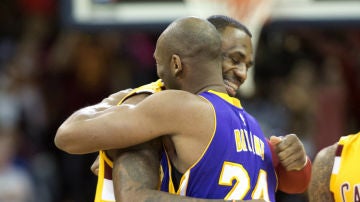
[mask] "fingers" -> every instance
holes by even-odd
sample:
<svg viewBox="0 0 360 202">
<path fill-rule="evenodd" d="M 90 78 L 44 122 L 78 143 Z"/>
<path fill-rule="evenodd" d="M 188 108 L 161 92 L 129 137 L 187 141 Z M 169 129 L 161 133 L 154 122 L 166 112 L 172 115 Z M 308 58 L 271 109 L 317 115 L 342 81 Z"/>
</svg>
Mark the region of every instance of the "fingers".
<svg viewBox="0 0 360 202">
<path fill-rule="evenodd" d="M 274 146 L 278 144 L 280 141 L 281 143 L 282 137 L 282 136 L 279 137 L 275 136 L 271 136 L 269 140 L 270 140 L 270 143 Z"/>
<path fill-rule="evenodd" d="M 293 155 L 289 156 L 281 161 L 281 163 L 285 169 L 289 171 L 292 170 L 301 170 L 304 166 L 306 162 L 306 155 L 301 154 L 303 153 L 297 152 L 299 153 L 294 153 Z"/>
<path fill-rule="evenodd" d="M 91 168 L 90 168 L 94 175 L 98 176 L 99 168 L 99 154 L 91 166 Z"/>
<path fill-rule="evenodd" d="M 295 134 L 290 134 L 288 135 L 287 135 L 281 138 L 281 142 L 277 145 L 277 149 L 281 150 L 280 151 L 284 150 L 289 147 L 291 147 L 294 143 L 295 145 L 301 143 L 299 144 L 303 144 L 301 142 Z"/>
<path fill-rule="evenodd" d="M 286 135 L 281 141 L 281 142 L 276 145 L 276 151 L 278 155 L 279 159 L 281 163 L 286 169 L 287 170 L 298 170 L 302 169 L 306 162 L 306 153 L 302 143 L 299 139 L 295 134 L 289 134 L 291 135 Z"/>
</svg>

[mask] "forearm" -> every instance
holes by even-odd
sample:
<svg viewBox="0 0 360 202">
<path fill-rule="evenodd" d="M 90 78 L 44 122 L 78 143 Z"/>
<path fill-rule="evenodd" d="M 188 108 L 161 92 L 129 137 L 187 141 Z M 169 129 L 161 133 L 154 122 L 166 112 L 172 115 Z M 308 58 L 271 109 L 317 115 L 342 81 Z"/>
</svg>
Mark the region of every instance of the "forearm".
<svg viewBox="0 0 360 202">
<path fill-rule="evenodd" d="M 142 143 L 152 139 L 151 137 L 146 137 L 144 132 L 139 125 L 141 126 L 144 122 L 133 116 L 131 120 L 130 115 L 134 106 L 145 98 L 149 94 L 137 94 L 126 99 L 125 104 L 117 105 L 119 104 L 114 105 L 114 100 L 118 101 L 121 96 L 116 95 L 117 99 L 113 98 L 114 93 L 108 100 L 104 99 L 102 103 L 81 109 L 72 114 L 58 129 L 55 138 L 55 143 L 58 148 L 66 152 L 73 154 L 82 154 L 95 152 L 101 150 L 105 150 L 119 148 L 124 148 Z M 125 95 L 121 94 L 123 98 Z"/>
<path fill-rule="evenodd" d="M 135 201 L 158 202 L 169 202 L 167 201 L 176 202 L 222 202 L 226 201 L 233 202 L 266 202 L 263 200 L 234 200 L 214 199 L 204 199 L 188 197 L 172 194 L 170 194 L 165 192 L 153 190 L 149 190 L 143 191 L 139 190 L 140 193 L 136 194 L 131 200 Z"/>
<path fill-rule="evenodd" d="M 160 156 L 161 144 L 154 141 L 154 147 L 151 147 L 151 143 L 147 143 L 140 145 L 136 148 L 129 148 L 133 150 L 119 151 L 117 156 L 114 157 L 112 174 L 113 176 L 114 192 L 116 201 L 139 201 L 143 200 L 147 198 L 150 202 L 153 195 L 152 191 L 158 189 L 160 176 L 159 177 L 160 160 Z"/>
<path fill-rule="evenodd" d="M 74 152 L 79 144 L 78 145 L 78 141 L 73 141 L 77 139 L 73 137 L 77 135 L 72 128 L 77 125 L 77 123 L 82 121 L 88 119 L 98 112 L 97 111 L 96 109 L 92 107 L 85 107 L 75 112 L 63 122 L 57 130 L 54 140 L 55 145 L 60 149 L 66 152 L 74 154 L 78 152 Z"/>
<path fill-rule="evenodd" d="M 277 170 L 279 185 L 278 184 L 278 189 L 286 193 L 291 194 L 304 193 L 306 190 L 310 182 L 311 176 L 311 162 L 309 158 L 307 158 L 307 162 L 306 164 L 301 170 L 297 171 L 288 171 L 280 164 L 278 165 Z"/>
<path fill-rule="evenodd" d="M 99 103 L 94 105 L 82 108 L 78 110 L 68 117 L 61 125 L 58 129 L 55 138 L 55 144 L 58 148 L 70 153 L 78 153 L 72 151 L 76 151 L 76 147 L 81 145 L 76 141 L 78 140 L 84 143 L 81 138 L 77 139 L 73 137 L 77 134 L 73 131 L 76 131 L 76 127 L 79 127 L 78 123 L 80 123 L 83 121 L 89 120 L 97 116 L 106 110 L 116 105 L 115 99 L 110 96 Z"/>
<path fill-rule="evenodd" d="M 205 199 L 186 197 L 164 192 L 158 190 L 159 184 L 159 154 L 157 150 L 159 150 L 159 145 L 155 140 L 150 144 L 148 143 L 141 145 L 134 149 L 120 154 L 114 162 L 113 173 L 113 178 L 115 197 L 117 201 L 135 201 L 160 202 L 164 201 L 179 202 L 223 202 L 226 200 L 220 199 Z M 260 202 L 265 200 L 246 200 L 249 201 Z M 240 202 L 244 200 L 236 200 L 237 202 Z M 228 200 L 231 201 L 236 201 L 234 200 Z"/>
<path fill-rule="evenodd" d="M 87 126 L 93 118 L 98 116 L 105 110 L 103 109 L 112 107 L 103 103 L 99 103 L 99 104 L 83 108 L 75 112 L 62 123 L 58 129 L 56 133 L 54 141 L 56 146 L 60 149 L 64 151 L 69 153 L 76 154 L 90 153 L 98 150 L 89 148 L 95 147 L 94 143 L 97 141 L 91 141 L 91 135 L 94 130 Z M 87 130 L 91 130 L 88 133 Z M 87 149 L 86 149 L 88 145 L 89 149 Z M 99 130 L 102 128 L 98 128 Z"/>
</svg>

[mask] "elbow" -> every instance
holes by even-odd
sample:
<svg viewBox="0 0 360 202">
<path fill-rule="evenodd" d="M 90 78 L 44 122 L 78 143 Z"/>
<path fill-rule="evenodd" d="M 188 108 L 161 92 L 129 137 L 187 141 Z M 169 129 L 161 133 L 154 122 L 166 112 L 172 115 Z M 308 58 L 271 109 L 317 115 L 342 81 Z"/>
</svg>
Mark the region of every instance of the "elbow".
<svg viewBox="0 0 360 202">
<path fill-rule="evenodd" d="M 79 154 L 76 147 L 76 141 L 75 141 L 70 137 L 72 137 L 72 133 L 63 126 L 60 126 L 57 131 L 54 139 L 54 143 L 57 148 L 68 153 L 73 154 Z"/>
</svg>

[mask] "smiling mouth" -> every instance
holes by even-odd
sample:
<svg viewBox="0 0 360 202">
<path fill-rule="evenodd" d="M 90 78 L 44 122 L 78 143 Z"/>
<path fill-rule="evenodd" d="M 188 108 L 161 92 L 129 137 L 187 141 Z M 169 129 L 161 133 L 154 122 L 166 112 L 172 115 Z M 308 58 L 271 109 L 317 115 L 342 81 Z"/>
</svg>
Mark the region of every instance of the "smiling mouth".
<svg viewBox="0 0 360 202">
<path fill-rule="evenodd" d="M 240 85 L 239 85 L 235 83 L 230 81 L 231 80 L 225 79 L 224 78 L 224 83 L 227 91 L 230 95 L 235 96 L 236 92 Z"/>
</svg>

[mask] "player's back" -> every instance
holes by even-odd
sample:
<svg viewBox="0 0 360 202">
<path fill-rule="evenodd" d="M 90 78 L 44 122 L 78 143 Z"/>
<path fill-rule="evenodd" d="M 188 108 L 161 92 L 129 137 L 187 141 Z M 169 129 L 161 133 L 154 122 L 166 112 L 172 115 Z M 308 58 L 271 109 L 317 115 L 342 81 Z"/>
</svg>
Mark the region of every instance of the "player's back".
<svg viewBox="0 0 360 202">
<path fill-rule="evenodd" d="M 203 154 L 198 161 L 185 172 L 181 178 L 179 188 L 176 193 L 182 195 L 202 198 L 223 199 L 252 199 L 263 198 L 270 201 L 275 201 L 274 194 L 276 187 L 276 178 L 272 163 L 271 151 L 261 130 L 255 119 L 251 116 L 242 108 L 239 100 L 229 97 L 227 94 L 210 91 L 199 94 L 210 102 L 214 108 L 216 127 L 212 138 Z M 164 179 L 162 185 L 162 190 L 175 193 L 172 177 L 175 168 L 172 167 L 167 156 L 163 155 L 162 163 L 164 174 Z"/>
</svg>

